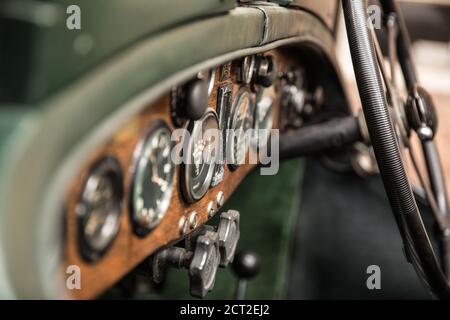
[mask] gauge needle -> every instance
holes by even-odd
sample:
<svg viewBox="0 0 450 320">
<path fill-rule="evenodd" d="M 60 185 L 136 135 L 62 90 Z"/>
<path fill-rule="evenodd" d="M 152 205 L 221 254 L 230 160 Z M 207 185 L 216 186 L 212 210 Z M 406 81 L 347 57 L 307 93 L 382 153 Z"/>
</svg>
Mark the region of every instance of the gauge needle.
<svg viewBox="0 0 450 320">
<path fill-rule="evenodd" d="M 152 178 L 152 181 L 158 185 L 163 192 L 165 192 L 167 189 L 167 182 L 159 177 L 155 178 Z"/>
<path fill-rule="evenodd" d="M 165 192 L 167 189 L 167 182 L 160 177 L 158 173 L 158 170 L 156 160 L 153 153 L 151 153 L 150 156 L 150 160 L 152 168 L 152 172 L 151 181 L 159 186 L 162 191 Z"/>
</svg>

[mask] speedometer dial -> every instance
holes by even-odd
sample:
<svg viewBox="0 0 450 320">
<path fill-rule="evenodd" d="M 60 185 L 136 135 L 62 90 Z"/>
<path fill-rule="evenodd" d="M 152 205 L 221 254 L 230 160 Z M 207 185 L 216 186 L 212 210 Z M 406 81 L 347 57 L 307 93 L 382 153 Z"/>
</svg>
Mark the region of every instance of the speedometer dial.
<svg viewBox="0 0 450 320">
<path fill-rule="evenodd" d="M 156 227 L 164 216 L 168 208 L 173 189 L 173 183 L 174 167 L 170 157 L 171 153 L 171 133 L 168 127 L 159 121 L 152 129 L 138 147 L 136 153 L 135 171 L 131 195 L 131 212 L 134 229 L 137 234 L 141 236 L 146 234 Z"/>
<path fill-rule="evenodd" d="M 220 135 L 218 118 L 216 113 L 210 108 L 199 121 L 191 122 L 188 125 L 188 130 L 190 134 L 190 139 L 187 144 L 185 162 L 182 167 L 183 189 L 183 194 L 188 202 L 194 202 L 202 198 L 210 187 L 213 175 L 218 158 L 219 152 Z"/>
</svg>

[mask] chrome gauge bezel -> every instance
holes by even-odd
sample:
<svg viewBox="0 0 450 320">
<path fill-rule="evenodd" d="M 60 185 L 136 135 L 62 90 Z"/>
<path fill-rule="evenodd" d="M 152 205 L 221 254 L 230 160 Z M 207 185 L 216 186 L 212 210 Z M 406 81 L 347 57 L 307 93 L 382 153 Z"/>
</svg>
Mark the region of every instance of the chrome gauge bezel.
<svg viewBox="0 0 450 320">
<path fill-rule="evenodd" d="M 191 174 L 195 168 L 193 157 L 194 148 L 196 143 L 198 143 L 197 138 L 203 134 L 204 129 L 203 127 L 206 121 L 212 120 L 214 125 L 213 129 L 216 129 L 219 133 L 219 120 L 216 112 L 212 109 L 208 108 L 203 117 L 197 121 L 190 121 L 187 125 L 187 129 L 190 134 L 189 141 L 183 142 L 184 150 L 183 149 L 185 159 L 180 168 L 181 172 L 180 174 L 183 181 L 181 182 L 183 196 L 188 203 L 193 203 L 201 199 L 206 193 L 210 187 L 211 183 L 218 159 L 219 153 L 217 149 L 212 155 L 211 162 L 203 164 L 200 175 L 195 177 Z M 203 166 L 207 166 L 206 171 L 204 171 Z"/>
<path fill-rule="evenodd" d="M 212 95 L 211 94 L 214 88 L 216 76 L 216 70 L 215 68 L 211 68 L 213 69 L 206 70 L 198 73 L 198 78 L 202 79 L 206 82 L 208 95 Z"/>
<path fill-rule="evenodd" d="M 154 147 L 153 142 L 154 138 L 164 133 L 168 139 L 169 153 L 166 158 L 171 161 L 171 155 L 173 144 L 171 140 L 171 129 L 162 121 L 157 121 L 151 124 L 144 138 L 138 144 L 134 153 L 134 158 L 132 170 L 133 171 L 129 199 L 129 206 L 130 218 L 134 233 L 141 237 L 145 236 L 158 226 L 166 214 L 169 207 L 173 192 L 173 188 L 175 172 L 175 164 L 169 163 L 159 164 L 160 158 L 154 158 L 153 161 L 159 162 L 156 164 L 158 173 L 157 177 L 167 184 L 163 187 L 166 189 L 158 199 L 159 203 L 156 208 L 138 208 L 137 201 L 137 192 L 145 193 L 144 188 L 154 188 L 154 183 L 145 185 L 143 180 L 148 170 L 154 170 L 149 168 L 152 164 L 150 156 Z M 157 166 L 170 164 L 170 170 L 166 177 L 161 177 Z M 145 221 L 143 217 L 137 210 L 148 210 L 153 209 L 153 214 L 149 221 Z M 161 155 L 155 155 L 153 157 L 157 157 Z M 144 204 L 139 205 L 144 207 Z"/>
<path fill-rule="evenodd" d="M 252 137 L 246 137 L 246 130 L 254 128 L 255 104 L 254 96 L 247 87 L 241 87 L 239 90 L 233 103 L 229 127 L 230 131 L 227 136 L 227 156 L 229 168 L 233 170 L 237 169 L 240 166 L 243 159 L 237 159 L 237 152 L 240 151 L 246 158 L 252 142 L 248 139 Z M 245 112 L 249 122 L 244 127 L 239 125 L 240 118 L 239 120 L 240 111 L 243 105 L 243 101 L 248 100 L 248 110 Z M 241 135 L 238 130 L 242 130 Z M 233 131 L 235 135 L 231 135 Z M 244 141 L 240 140 L 244 137 Z M 237 149 L 241 147 L 241 151 Z"/>
<path fill-rule="evenodd" d="M 93 165 L 84 184 L 76 209 L 77 221 L 77 235 L 79 251 L 83 259 L 89 262 L 95 262 L 104 255 L 111 245 L 119 232 L 124 189 L 123 186 L 123 175 L 120 164 L 116 158 L 112 156 L 107 156 Z M 95 200 L 95 189 L 98 185 L 98 180 L 102 177 L 110 179 L 113 194 L 112 197 L 112 203 L 105 203 L 112 208 L 101 228 L 102 239 L 88 239 L 86 232 L 87 223 L 91 217 L 95 212 L 95 207 L 93 203 Z"/>
</svg>

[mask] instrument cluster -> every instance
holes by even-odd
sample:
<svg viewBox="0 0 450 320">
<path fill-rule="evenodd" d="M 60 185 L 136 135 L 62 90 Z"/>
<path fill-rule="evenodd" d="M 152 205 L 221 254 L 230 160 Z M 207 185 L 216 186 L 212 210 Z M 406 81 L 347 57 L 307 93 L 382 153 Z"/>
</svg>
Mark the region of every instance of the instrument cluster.
<svg viewBox="0 0 450 320">
<path fill-rule="evenodd" d="M 82 265 L 89 270 L 89 278 L 98 280 L 96 285 L 79 297 L 89 297 L 100 292 L 117 280 L 104 274 L 111 263 L 124 274 L 150 254 L 167 244 L 182 238 L 212 217 L 219 209 L 245 176 L 257 165 L 247 161 L 251 154 L 265 148 L 270 138 L 270 129 L 279 127 L 279 101 L 282 94 L 298 94 L 291 86 L 287 93 L 282 80 L 292 62 L 275 51 L 267 54 L 250 55 L 199 73 L 187 83 L 174 87 L 170 93 L 160 98 L 118 131 L 116 135 L 92 157 L 90 162 L 85 166 L 68 192 L 67 209 L 68 238 L 65 263 Z M 248 135 L 248 129 L 252 129 L 252 136 Z"/>
</svg>

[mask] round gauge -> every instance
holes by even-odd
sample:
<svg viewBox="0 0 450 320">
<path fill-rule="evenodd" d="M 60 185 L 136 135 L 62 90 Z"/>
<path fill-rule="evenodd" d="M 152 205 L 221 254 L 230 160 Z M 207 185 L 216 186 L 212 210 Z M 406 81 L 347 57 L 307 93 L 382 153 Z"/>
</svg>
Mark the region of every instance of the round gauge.
<svg viewBox="0 0 450 320">
<path fill-rule="evenodd" d="M 186 153 L 185 160 L 181 168 L 184 181 L 182 184 L 183 188 L 183 194 L 188 202 L 194 202 L 202 198 L 210 187 L 215 167 L 218 161 L 220 142 L 220 138 L 219 123 L 217 115 L 212 109 L 208 109 L 204 116 L 199 121 L 189 122 L 188 127 L 190 134 L 190 139 L 186 146 Z"/>
<path fill-rule="evenodd" d="M 87 260 L 94 261 L 103 255 L 117 234 L 119 229 L 120 221 L 121 205 L 123 193 L 122 174 L 118 161 L 112 157 L 108 157 L 103 159 L 93 166 L 84 186 L 81 197 L 76 209 L 78 224 L 78 241 L 81 255 Z"/>
<path fill-rule="evenodd" d="M 251 138 L 247 131 L 253 128 L 254 122 L 254 117 L 255 105 L 253 95 L 245 88 L 241 88 L 238 93 L 233 104 L 230 126 L 231 131 L 229 134 L 228 145 L 230 152 L 227 153 L 228 157 L 228 162 L 231 169 L 235 169 L 239 165 L 244 164 L 249 147 Z"/>
<path fill-rule="evenodd" d="M 173 185 L 174 165 L 171 160 L 171 132 L 167 126 L 161 121 L 151 127 L 151 129 L 136 150 L 135 155 L 134 175 L 131 192 L 130 213 L 135 233 L 140 236 L 144 236 L 159 224 L 159 223 L 164 216 L 168 208 L 172 194 Z"/>
<path fill-rule="evenodd" d="M 272 96 L 263 94 L 268 90 L 261 90 L 258 94 L 255 113 L 255 133 L 256 137 L 255 141 L 260 149 L 261 148 L 265 147 L 269 138 L 271 130 L 273 126 L 273 106 L 274 100 Z"/>
</svg>

